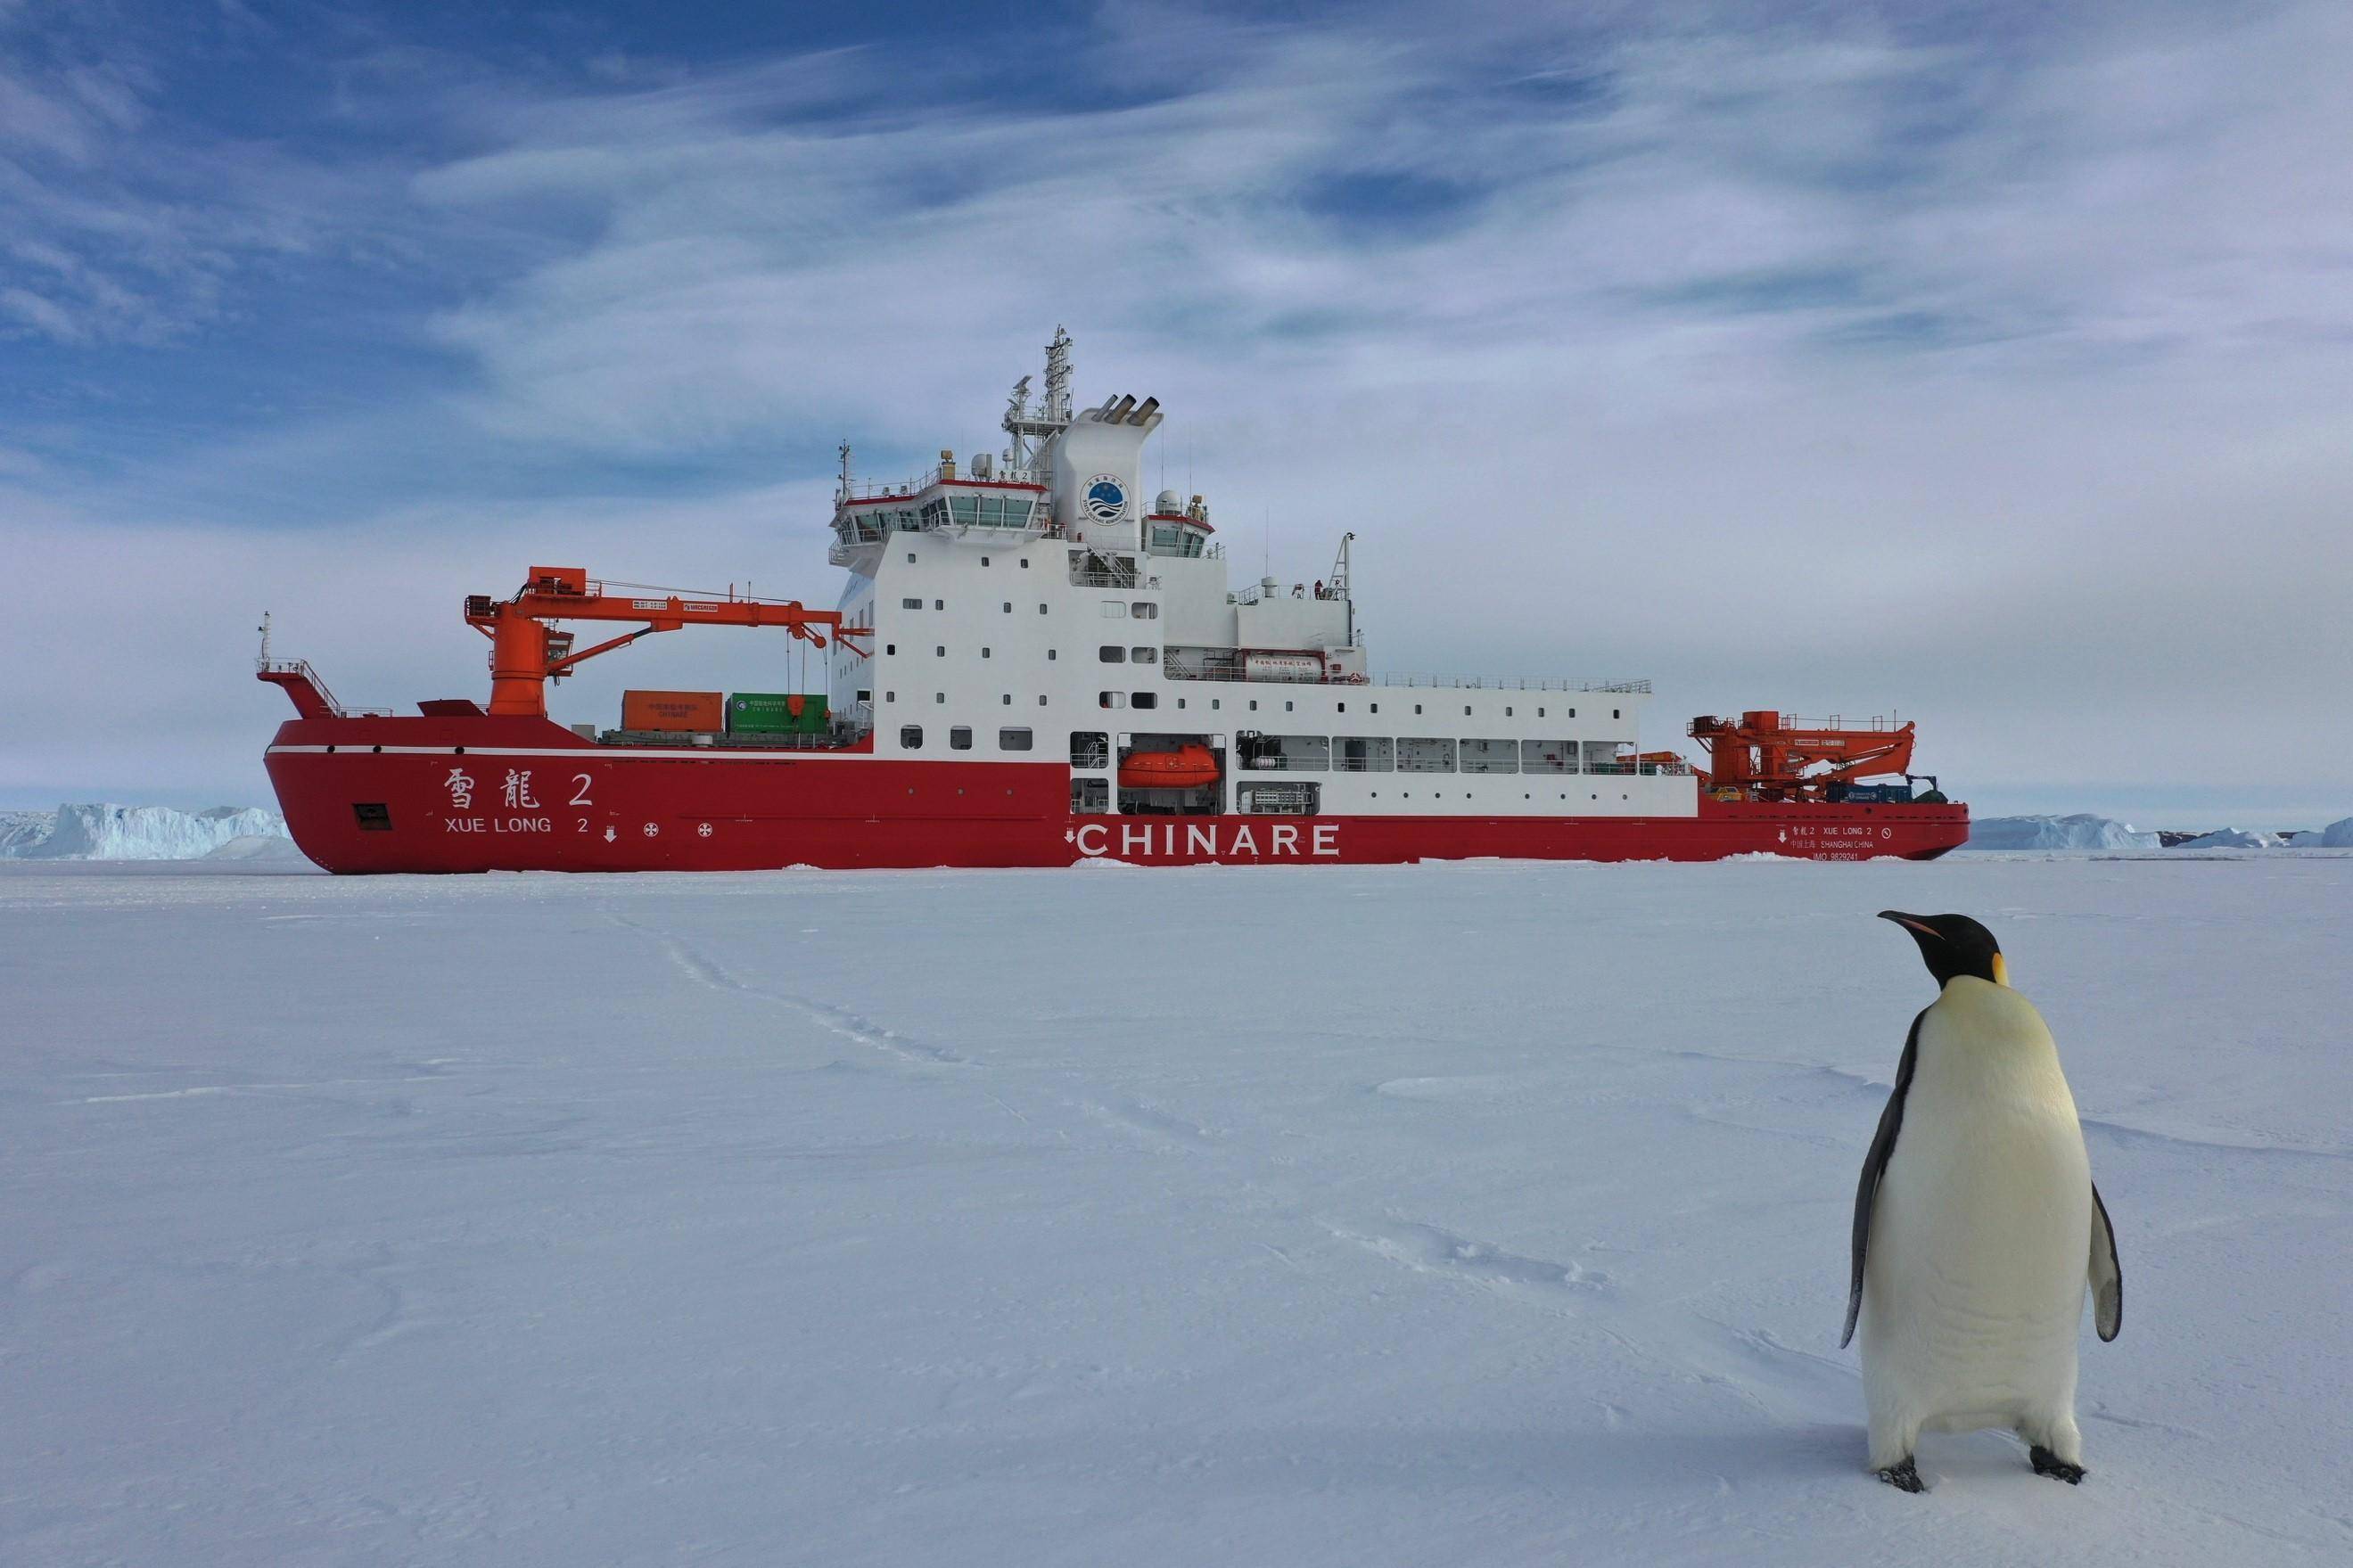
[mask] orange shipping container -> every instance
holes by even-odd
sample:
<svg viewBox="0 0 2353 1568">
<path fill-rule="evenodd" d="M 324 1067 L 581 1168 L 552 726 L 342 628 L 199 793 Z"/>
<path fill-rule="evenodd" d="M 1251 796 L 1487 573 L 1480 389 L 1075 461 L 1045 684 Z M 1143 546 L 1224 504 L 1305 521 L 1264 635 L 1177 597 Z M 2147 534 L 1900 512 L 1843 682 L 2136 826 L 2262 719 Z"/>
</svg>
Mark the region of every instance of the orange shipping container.
<svg viewBox="0 0 2353 1568">
<path fill-rule="evenodd" d="M 622 728 L 628 731 L 659 731 L 719 732 L 724 729 L 724 694 L 716 691 L 625 690 L 623 694 Z"/>
</svg>

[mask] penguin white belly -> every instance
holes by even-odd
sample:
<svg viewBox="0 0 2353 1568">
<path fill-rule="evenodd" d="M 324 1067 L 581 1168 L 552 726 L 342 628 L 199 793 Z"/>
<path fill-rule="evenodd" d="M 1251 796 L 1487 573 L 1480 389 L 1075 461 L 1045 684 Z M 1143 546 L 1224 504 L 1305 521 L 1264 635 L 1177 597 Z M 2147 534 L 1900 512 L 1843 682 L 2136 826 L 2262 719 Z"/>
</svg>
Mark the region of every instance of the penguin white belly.
<svg viewBox="0 0 2353 1568">
<path fill-rule="evenodd" d="M 2092 1221 L 2090 1173 L 2079 1122 L 2046 1029 L 2023 999 L 1973 980 L 1960 997 L 1949 995 L 1923 1020 L 1917 1065 L 1896 1145 L 1878 1191 L 1866 1258 L 1862 1357 L 1875 1467 L 1905 1458 L 1921 1430 L 2020 1429 L 2031 1441 L 2073 1453 L 2078 1329 L 2086 1289 L 2085 1248 Z"/>
</svg>

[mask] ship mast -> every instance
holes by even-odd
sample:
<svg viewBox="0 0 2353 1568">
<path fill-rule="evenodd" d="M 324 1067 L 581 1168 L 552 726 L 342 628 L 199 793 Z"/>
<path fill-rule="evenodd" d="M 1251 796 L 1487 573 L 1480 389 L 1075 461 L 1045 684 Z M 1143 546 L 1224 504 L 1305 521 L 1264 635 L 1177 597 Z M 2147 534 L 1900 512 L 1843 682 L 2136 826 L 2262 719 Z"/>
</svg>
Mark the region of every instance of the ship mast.
<svg viewBox="0 0 2353 1568">
<path fill-rule="evenodd" d="M 1043 405 L 1033 413 L 1029 404 L 1030 377 L 1025 375 L 1013 386 L 1002 426 L 1011 438 L 1004 457 L 1008 469 L 1016 474 L 1029 468 L 1045 441 L 1071 425 L 1070 387 L 1072 367 L 1070 356 L 1071 339 L 1060 324 L 1046 350 L 1045 393 Z"/>
</svg>

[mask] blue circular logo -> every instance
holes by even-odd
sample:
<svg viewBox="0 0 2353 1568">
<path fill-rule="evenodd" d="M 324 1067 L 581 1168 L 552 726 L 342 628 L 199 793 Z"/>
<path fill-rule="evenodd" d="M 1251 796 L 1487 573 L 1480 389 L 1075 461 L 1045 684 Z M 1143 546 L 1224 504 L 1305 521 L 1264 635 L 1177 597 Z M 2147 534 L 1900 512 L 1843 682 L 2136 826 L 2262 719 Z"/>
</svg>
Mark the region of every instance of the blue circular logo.
<svg viewBox="0 0 2353 1568">
<path fill-rule="evenodd" d="M 1126 500 L 1124 488 L 1115 476 L 1097 475 L 1089 480 L 1084 495 L 1085 509 L 1093 521 L 1106 524 L 1123 520 L 1126 510 Z"/>
</svg>

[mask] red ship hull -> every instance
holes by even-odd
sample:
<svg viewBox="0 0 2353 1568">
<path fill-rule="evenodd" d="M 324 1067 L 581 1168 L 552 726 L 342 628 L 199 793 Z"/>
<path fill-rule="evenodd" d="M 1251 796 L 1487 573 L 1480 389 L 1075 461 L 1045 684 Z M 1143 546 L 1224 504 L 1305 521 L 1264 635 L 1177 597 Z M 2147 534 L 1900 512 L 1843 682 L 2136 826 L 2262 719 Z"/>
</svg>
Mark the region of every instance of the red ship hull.
<svg viewBox="0 0 2353 1568">
<path fill-rule="evenodd" d="M 1061 866 L 1097 857 L 1145 863 L 1388 863 L 1472 858 L 1702 861 L 1758 852 L 1816 859 L 1935 858 L 1967 839 L 1968 809 L 1958 805 L 1718 802 L 1701 796 L 1695 816 L 1078 816 L 1069 811 L 1071 770 L 1062 763 L 906 762 L 854 751 L 633 747 L 596 744 L 541 718 L 356 717 L 300 718 L 281 725 L 265 762 L 295 843 L 313 862 L 336 874 L 512 870 L 598 871 Z"/>
</svg>

